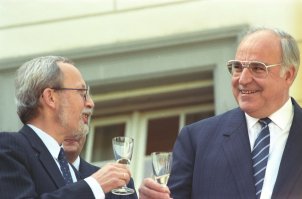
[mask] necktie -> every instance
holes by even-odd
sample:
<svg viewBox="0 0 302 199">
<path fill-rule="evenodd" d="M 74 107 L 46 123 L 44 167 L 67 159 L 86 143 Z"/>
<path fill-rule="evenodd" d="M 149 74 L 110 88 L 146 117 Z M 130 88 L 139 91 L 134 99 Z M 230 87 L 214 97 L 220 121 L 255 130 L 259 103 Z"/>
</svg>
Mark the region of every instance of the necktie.
<svg viewBox="0 0 302 199">
<path fill-rule="evenodd" d="M 270 138 L 270 134 L 268 124 L 272 121 L 268 118 L 263 118 L 265 119 L 261 119 L 258 121 L 261 125 L 261 130 L 255 142 L 254 147 L 252 153 L 253 168 L 254 172 L 254 176 L 256 192 L 256 198 L 259 199 L 261 194 L 267 163 L 269 154 Z"/>
<path fill-rule="evenodd" d="M 59 153 L 58 160 L 60 165 L 61 171 L 66 185 L 67 184 L 73 183 L 73 182 L 69 168 L 69 167 L 64 151 L 62 147 Z"/>
</svg>

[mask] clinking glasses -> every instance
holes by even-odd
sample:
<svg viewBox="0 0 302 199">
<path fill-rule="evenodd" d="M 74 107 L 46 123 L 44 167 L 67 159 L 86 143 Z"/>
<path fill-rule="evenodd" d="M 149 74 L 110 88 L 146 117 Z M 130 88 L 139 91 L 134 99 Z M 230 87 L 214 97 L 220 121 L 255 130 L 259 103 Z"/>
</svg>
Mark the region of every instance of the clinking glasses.
<svg viewBox="0 0 302 199">
<path fill-rule="evenodd" d="M 231 60 L 227 62 L 227 66 L 229 71 L 232 75 L 233 77 L 237 77 L 240 76 L 244 68 L 248 68 L 253 76 L 257 78 L 266 78 L 268 74 L 268 68 L 276 66 L 281 65 L 281 63 L 277 64 L 266 65 L 265 63 L 257 61 L 243 61 L 235 60 Z"/>
</svg>

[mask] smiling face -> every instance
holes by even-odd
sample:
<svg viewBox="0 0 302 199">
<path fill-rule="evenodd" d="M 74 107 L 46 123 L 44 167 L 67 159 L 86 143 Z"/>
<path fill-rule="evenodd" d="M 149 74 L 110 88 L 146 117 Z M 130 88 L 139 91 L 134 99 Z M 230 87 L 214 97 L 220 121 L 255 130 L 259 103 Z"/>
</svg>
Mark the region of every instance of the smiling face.
<svg viewBox="0 0 302 199">
<path fill-rule="evenodd" d="M 294 78 L 294 69 L 292 68 L 281 75 L 280 71 L 282 66 L 276 66 L 268 69 L 268 74 L 266 78 L 256 78 L 251 74 L 250 69 L 244 68 L 240 76 L 236 77 L 232 76 L 232 88 L 233 94 L 241 109 L 249 115 L 256 118 L 261 118 L 269 116 L 281 107 L 289 98 L 289 90 Z M 245 61 L 259 61 L 268 65 L 282 63 L 281 56 L 281 49 L 280 38 L 272 32 L 266 30 L 264 31 L 258 31 L 247 36 L 240 44 L 236 53 L 236 60 Z"/>
</svg>

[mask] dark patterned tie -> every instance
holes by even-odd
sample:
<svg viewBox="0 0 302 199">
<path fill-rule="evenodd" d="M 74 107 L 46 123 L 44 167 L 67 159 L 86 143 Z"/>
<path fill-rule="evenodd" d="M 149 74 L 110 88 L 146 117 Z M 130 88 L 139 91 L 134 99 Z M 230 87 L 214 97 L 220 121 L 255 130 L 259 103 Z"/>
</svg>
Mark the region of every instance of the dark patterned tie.
<svg viewBox="0 0 302 199">
<path fill-rule="evenodd" d="M 66 185 L 67 184 L 73 183 L 73 182 L 69 168 L 69 167 L 64 151 L 62 147 L 59 153 L 58 160 L 60 165 L 61 171 Z"/>
<path fill-rule="evenodd" d="M 252 153 L 254 176 L 256 192 L 256 198 L 259 199 L 261 195 L 262 188 L 265 175 L 266 168 L 269 155 L 270 138 L 270 134 L 268 124 L 272 121 L 268 118 L 263 118 L 258 121 L 261 125 L 261 130 L 254 144 L 254 147 Z"/>
</svg>

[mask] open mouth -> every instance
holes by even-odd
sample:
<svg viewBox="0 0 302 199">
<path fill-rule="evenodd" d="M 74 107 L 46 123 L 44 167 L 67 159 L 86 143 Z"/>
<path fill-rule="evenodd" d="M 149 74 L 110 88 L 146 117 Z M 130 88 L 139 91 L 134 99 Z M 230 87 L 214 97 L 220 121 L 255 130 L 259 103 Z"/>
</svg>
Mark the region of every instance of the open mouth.
<svg viewBox="0 0 302 199">
<path fill-rule="evenodd" d="M 89 118 L 89 114 L 85 114 L 84 112 L 83 117 L 87 119 Z"/>
<path fill-rule="evenodd" d="M 85 108 L 82 112 L 82 117 L 84 124 L 88 124 L 90 116 L 92 115 L 92 109 Z"/>
<path fill-rule="evenodd" d="M 82 116 L 83 120 L 85 124 L 88 124 L 89 119 L 90 115 L 91 114 L 85 113 L 83 113 Z"/>
</svg>

